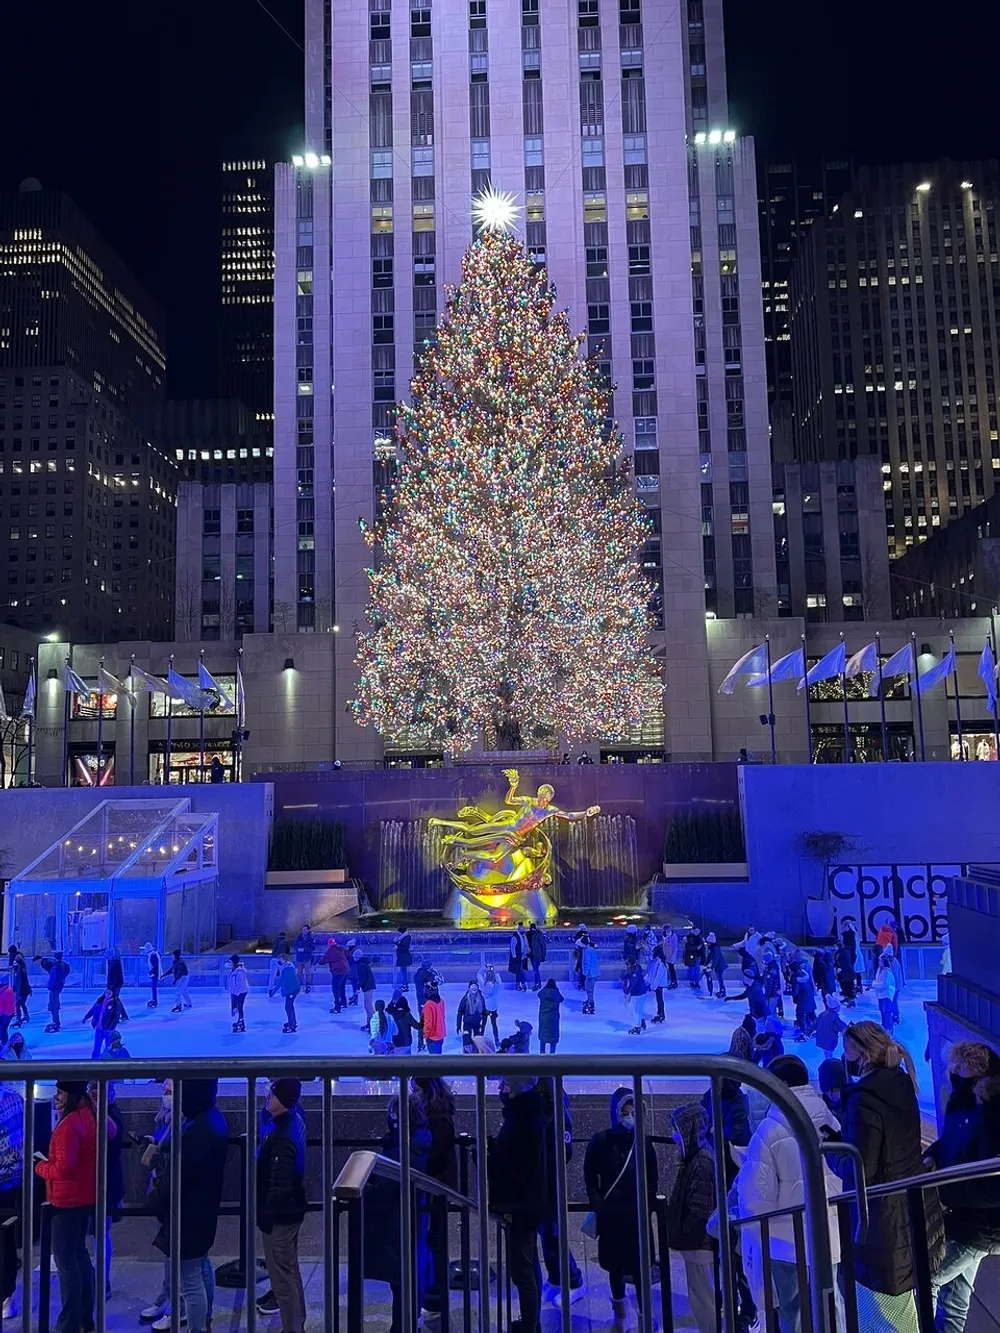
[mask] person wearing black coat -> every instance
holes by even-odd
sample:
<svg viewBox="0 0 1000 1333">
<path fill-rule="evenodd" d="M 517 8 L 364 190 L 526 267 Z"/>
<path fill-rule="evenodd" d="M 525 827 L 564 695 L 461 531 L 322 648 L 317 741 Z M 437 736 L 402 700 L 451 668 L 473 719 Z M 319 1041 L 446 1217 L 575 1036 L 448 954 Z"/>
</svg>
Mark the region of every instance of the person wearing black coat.
<svg viewBox="0 0 1000 1333">
<path fill-rule="evenodd" d="M 550 1299 L 561 1309 L 563 1294 L 560 1273 L 559 1238 L 559 1216 L 556 1174 L 554 1165 L 547 1175 L 548 1201 L 547 1215 L 538 1229 L 546 1278 L 542 1291 L 543 1304 Z M 542 1078 L 538 1083 L 548 1135 L 546 1150 L 548 1163 L 554 1164 L 556 1149 L 556 1126 L 553 1079 Z M 587 1292 L 584 1277 L 570 1248 L 569 1253 L 569 1301 L 574 1304 Z M 563 1103 L 564 1157 L 568 1167 L 573 1154 L 571 1107 L 569 1094 L 563 1089 Z"/>
<path fill-rule="evenodd" d="M 749 1013 L 754 1019 L 762 1022 L 768 1016 L 769 1008 L 762 982 L 756 970 L 744 969 L 743 974 L 744 989 L 740 993 L 725 996 L 726 1002 L 738 1001 L 743 999 L 747 1000 Z"/>
<path fill-rule="evenodd" d="M 691 989 L 696 992 L 701 993 L 702 970 L 706 962 L 706 946 L 700 930 L 694 928 L 685 935 L 683 950 L 683 961 L 688 971 L 688 976 Z"/>
<path fill-rule="evenodd" d="M 395 985 L 400 987 L 404 993 L 409 990 L 409 970 L 413 963 L 413 958 L 411 948 L 412 937 L 408 929 L 400 923 L 397 929 L 397 935 L 394 942 L 395 968 Z"/>
<path fill-rule="evenodd" d="M 987 1254 L 1000 1252 L 1000 1178 L 993 1175 L 941 1188 L 941 1199 L 947 1210 L 945 1221 L 946 1248 L 942 1263 L 932 1276 L 932 1288 L 936 1302 L 936 1326 L 946 1333 L 963 1333 L 980 1264 Z M 948 1052 L 948 1066 L 952 1092 L 947 1103 L 941 1135 L 928 1149 L 925 1157 L 935 1170 L 1000 1157 L 1000 1056 L 979 1042 L 956 1042 Z"/>
<path fill-rule="evenodd" d="M 639 1219 L 635 1141 L 634 1095 L 630 1088 L 618 1088 L 612 1095 L 610 1109 L 610 1127 L 595 1134 L 588 1143 L 584 1163 L 584 1180 L 590 1205 L 596 1216 L 599 1266 L 608 1273 L 614 1315 L 617 1323 L 625 1317 L 625 1281 L 632 1281 L 641 1304 L 639 1253 Z M 653 1146 L 647 1139 L 643 1150 L 649 1199 L 654 1199 L 657 1187 L 657 1163 Z"/>
<path fill-rule="evenodd" d="M 229 1135 L 226 1120 L 216 1106 L 218 1079 L 185 1079 L 181 1087 L 182 1136 L 180 1201 L 181 1205 L 181 1290 L 188 1318 L 188 1333 L 204 1333 L 211 1319 L 215 1286 L 214 1269 L 208 1256 L 216 1237 Z M 172 1138 L 162 1140 L 152 1200 L 161 1226 L 152 1244 L 166 1255 L 170 1256 L 170 1150 Z"/>
<path fill-rule="evenodd" d="M 15 994 L 16 1004 L 16 1015 L 12 1026 L 19 1027 L 24 1023 L 31 1021 L 26 1003 L 33 993 L 28 976 L 27 963 L 22 953 L 16 951 L 11 966 L 11 986 Z"/>
<path fill-rule="evenodd" d="M 308 1208 L 304 1182 L 306 1143 L 305 1117 L 300 1106 L 301 1082 L 295 1078 L 282 1078 L 271 1083 L 261 1120 L 260 1137 L 256 1163 L 256 1202 L 257 1224 L 262 1234 L 264 1257 L 272 1290 L 272 1298 L 262 1297 L 258 1304 L 263 1312 L 276 1306 L 281 1317 L 282 1329 L 301 1333 L 305 1326 L 306 1306 L 298 1255 L 299 1233 Z"/>
<path fill-rule="evenodd" d="M 547 1133 L 543 1102 L 534 1079 L 510 1076 L 500 1083 L 503 1122 L 499 1131 L 489 1142 L 488 1157 L 489 1202 L 491 1212 L 508 1218 L 508 1257 L 510 1276 L 518 1295 L 520 1319 L 512 1323 L 512 1333 L 536 1333 L 540 1320 L 542 1283 L 538 1256 L 537 1233 L 549 1210 Z"/>
<path fill-rule="evenodd" d="M 124 1176 L 122 1160 L 122 1153 L 127 1135 L 126 1126 L 115 1097 L 115 1085 L 113 1081 L 108 1083 L 108 1117 L 114 1124 L 117 1132 L 108 1139 L 108 1147 L 106 1181 L 107 1205 L 105 1267 L 106 1296 L 110 1299 L 111 1289 L 112 1237 L 112 1224 L 120 1220 L 120 1211 L 124 1198 Z M 95 1106 L 98 1098 L 98 1084 L 92 1081 L 88 1086 L 88 1094 Z M 88 1233 L 94 1235 L 94 1220 L 92 1217 L 88 1227 Z"/>
<path fill-rule="evenodd" d="M 841 1138 L 858 1149 L 863 1160 L 865 1184 L 871 1187 L 923 1173 L 921 1150 L 921 1122 L 916 1091 L 916 1067 L 911 1055 L 876 1023 L 867 1020 L 849 1025 L 844 1034 L 844 1053 L 849 1073 L 857 1079 L 844 1090 Z M 916 1313 L 914 1294 L 916 1275 L 906 1194 L 895 1194 L 869 1199 L 869 1225 L 865 1239 L 854 1247 L 860 1328 L 915 1327 Z M 943 1249 L 944 1231 L 939 1199 L 933 1190 L 925 1190 L 924 1203 L 931 1271 L 935 1271 Z M 855 1188 L 853 1160 L 845 1157 L 835 1168 L 849 1190 Z"/>
<path fill-rule="evenodd" d="M 547 954 L 547 944 L 544 934 L 535 923 L 530 923 L 528 933 L 528 957 L 533 973 L 533 991 L 539 991 L 542 985 L 540 973 L 541 964 L 545 961 Z"/>
<path fill-rule="evenodd" d="M 400 1234 L 400 1189 L 398 1183 L 372 1174 L 365 1188 L 364 1197 L 364 1274 L 366 1278 L 388 1283 L 392 1297 L 391 1333 L 400 1333 L 402 1325 L 402 1272 Z M 418 1193 L 412 1218 L 413 1228 L 412 1256 L 408 1256 L 408 1263 L 415 1257 L 415 1291 L 418 1307 L 424 1304 L 428 1275 L 428 1217 L 426 1196 Z M 409 1140 L 411 1169 L 426 1174 L 432 1138 L 423 1106 L 418 1098 L 409 1099 Z M 378 1144 L 378 1153 L 394 1161 L 400 1160 L 400 1133 L 398 1100 L 393 1099 L 388 1108 L 388 1132 Z"/>
</svg>

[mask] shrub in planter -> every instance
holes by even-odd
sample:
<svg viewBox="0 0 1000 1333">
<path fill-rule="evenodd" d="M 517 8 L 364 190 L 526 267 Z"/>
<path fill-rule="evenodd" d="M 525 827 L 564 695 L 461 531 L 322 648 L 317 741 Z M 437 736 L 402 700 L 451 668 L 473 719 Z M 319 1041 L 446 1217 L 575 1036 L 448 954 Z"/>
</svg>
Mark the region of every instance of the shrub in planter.
<svg viewBox="0 0 1000 1333">
<path fill-rule="evenodd" d="M 276 819 L 272 827 L 268 860 L 268 871 L 304 871 L 344 868 L 344 859 L 342 827 L 339 822 L 320 819 Z"/>
<path fill-rule="evenodd" d="M 664 863 L 672 864 L 739 863 L 744 861 L 746 855 L 741 817 L 737 808 L 731 808 L 684 813 L 671 817 L 667 825 L 664 848 Z"/>
</svg>

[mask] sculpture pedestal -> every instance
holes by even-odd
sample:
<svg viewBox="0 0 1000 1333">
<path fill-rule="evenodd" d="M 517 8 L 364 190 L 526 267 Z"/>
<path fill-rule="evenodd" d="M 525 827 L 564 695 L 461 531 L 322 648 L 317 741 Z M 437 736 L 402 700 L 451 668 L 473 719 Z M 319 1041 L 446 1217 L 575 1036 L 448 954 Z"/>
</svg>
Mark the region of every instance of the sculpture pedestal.
<svg viewBox="0 0 1000 1333">
<path fill-rule="evenodd" d="M 468 890 L 455 889 L 446 906 L 444 914 L 457 928 L 480 928 L 491 925 L 504 927 L 522 922 L 543 925 L 550 923 L 557 918 L 557 908 L 547 893 L 540 889 L 475 893 Z"/>
</svg>

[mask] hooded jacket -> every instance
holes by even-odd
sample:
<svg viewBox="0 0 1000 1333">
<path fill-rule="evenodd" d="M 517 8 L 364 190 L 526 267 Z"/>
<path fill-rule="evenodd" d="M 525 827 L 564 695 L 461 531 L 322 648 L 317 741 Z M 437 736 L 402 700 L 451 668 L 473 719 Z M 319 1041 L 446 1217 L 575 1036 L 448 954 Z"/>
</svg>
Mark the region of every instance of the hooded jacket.
<svg viewBox="0 0 1000 1333">
<path fill-rule="evenodd" d="M 936 1167 L 940 1169 L 1000 1156 L 1000 1077 L 989 1077 L 979 1081 L 975 1089 L 953 1093 L 947 1105 L 941 1135 L 928 1151 Z M 996 1176 L 970 1180 L 941 1189 L 941 1199 L 948 1209 L 945 1221 L 947 1237 L 959 1244 L 995 1251 L 1000 1247 L 1000 1178 Z"/>
<path fill-rule="evenodd" d="M 216 1103 L 218 1079 L 185 1079 L 181 1088 L 182 1138 L 180 1198 L 181 1212 L 181 1259 L 192 1259 L 207 1255 L 215 1241 L 228 1147 L 228 1126 Z M 152 1244 L 165 1254 L 170 1254 L 170 1160 L 171 1135 L 162 1141 L 153 1190 L 153 1201 L 161 1226 Z"/>
<path fill-rule="evenodd" d="M 747 1217 L 802 1205 L 805 1199 L 801 1159 L 797 1140 L 779 1108 L 772 1104 L 765 1118 L 752 1137 L 736 1182 L 741 1216 Z M 790 1213 L 771 1220 L 769 1226 L 769 1250 L 772 1258 L 791 1263 L 796 1261 L 793 1218 Z M 789 1089 L 806 1111 L 818 1133 L 824 1125 L 834 1132 L 840 1131 L 836 1119 L 818 1094 L 809 1086 Z M 831 1254 L 833 1264 L 840 1263 L 840 1235 L 836 1209 L 829 1209 Z M 757 1226 L 741 1230 L 741 1237 L 753 1236 L 752 1248 L 756 1262 L 760 1262 L 761 1231 Z M 840 1193 L 841 1183 L 828 1166 L 823 1166 L 828 1197 Z M 754 1286 L 754 1276 L 747 1261 L 748 1275 Z M 759 1280 L 759 1290 L 763 1290 L 762 1275 Z"/>
<path fill-rule="evenodd" d="M 592 943 L 584 944 L 581 954 L 581 973 L 586 978 L 598 978 L 600 974 L 600 960 L 597 950 Z"/>
<path fill-rule="evenodd" d="M 662 957 L 655 949 L 647 971 L 647 985 L 652 992 L 667 986 L 668 978 L 667 969 Z"/>
<path fill-rule="evenodd" d="M 705 964 L 705 942 L 699 931 L 693 929 L 685 936 L 683 952 L 683 960 L 685 965 L 690 967 L 696 964 Z"/>
<path fill-rule="evenodd" d="M 226 989 L 231 996 L 244 995 L 248 993 L 250 988 L 248 974 L 244 965 L 241 963 L 230 968 L 225 977 Z"/>
<path fill-rule="evenodd" d="M 705 1229 L 716 1205 L 716 1194 L 713 1156 L 707 1144 L 708 1117 L 700 1104 L 690 1104 L 676 1109 L 671 1116 L 672 1123 L 681 1140 L 681 1163 L 669 1204 L 670 1247 L 679 1251 L 711 1250 L 714 1244 Z"/>
<path fill-rule="evenodd" d="M 675 931 L 671 930 L 663 933 L 660 940 L 660 947 L 662 948 L 665 961 L 669 964 L 672 963 L 676 964 L 679 948 L 679 939 Z"/>
<path fill-rule="evenodd" d="M 546 1215 L 548 1204 L 548 1162 L 546 1124 L 541 1096 L 532 1082 L 527 1088 L 509 1096 L 503 1106 L 503 1122 L 497 1135 L 489 1141 L 488 1159 L 489 1205 L 494 1213 L 514 1216 L 527 1225 L 539 1225 Z"/>
<path fill-rule="evenodd" d="M 549 981 L 538 993 L 539 1014 L 538 1023 L 538 1037 L 540 1042 L 551 1042 L 558 1041 L 560 1036 L 560 1007 L 564 1001 L 564 997 L 557 987 Z"/>
<path fill-rule="evenodd" d="M 920 1113 L 911 1080 L 903 1069 L 878 1066 L 845 1089 L 841 1137 L 862 1153 L 866 1185 L 882 1184 L 922 1173 Z M 906 1196 L 896 1194 L 869 1200 L 869 1225 L 866 1238 L 855 1250 L 855 1279 L 874 1291 L 895 1296 L 914 1289 L 915 1273 Z M 939 1262 L 944 1224 L 936 1192 L 926 1189 L 924 1199 L 932 1272 Z M 851 1158 L 836 1166 L 847 1189 L 854 1189 L 854 1173 Z"/>
<path fill-rule="evenodd" d="M 494 1013 L 498 1009 L 499 998 L 502 991 L 502 980 L 494 968 L 491 973 L 487 968 L 480 968 L 477 974 L 477 980 L 486 1010 Z"/>
<path fill-rule="evenodd" d="M 598 1238 L 598 1261 L 601 1269 L 637 1275 L 639 1271 L 639 1227 L 634 1130 L 621 1125 L 619 1114 L 622 1103 L 633 1100 L 632 1089 L 619 1087 L 612 1095 L 610 1106 L 610 1127 L 595 1134 L 589 1142 L 584 1159 L 584 1180 L 590 1205 L 596 1214 Z M 651 1200 L 655 1195 L 657 1186 L 657 1164 L 653 1145 L 647 1140 L 645 1146 L 645 1161 L 648 1195 Z"/>
</svg>

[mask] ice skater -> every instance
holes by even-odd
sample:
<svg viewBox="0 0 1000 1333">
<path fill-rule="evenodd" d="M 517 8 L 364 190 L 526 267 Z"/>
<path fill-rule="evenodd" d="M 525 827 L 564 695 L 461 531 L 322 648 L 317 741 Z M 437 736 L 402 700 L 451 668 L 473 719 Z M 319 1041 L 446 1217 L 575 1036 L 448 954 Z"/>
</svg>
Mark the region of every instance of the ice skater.
<svg viewBox="0 0 1000 1333">
<path fill-rule="evenodd" d="M 544 934 L 533 921 L 528 928 L 528 957 L 533 973 L 533 990 L 538 992 L 542 987 L 540 968 L 547 955 L 547 944 Z"/>
<path fill-rule="evenodd" d="M 64 961 L 62 951 L 56 951 L 52 957 L 44 957 L 36 956 L 35 960 L 48 974 L 48 1007 L 50 1014 L 50 1023 L 43 1029 L 47 1033 L 60 1031 L 61 994 L 65 985 L 66 978 L 70 971 L 70 965 Z"/>
<path fill-rule="evenodd" d="M 488 964 L 477 972 L 477 979 L 484 1006 L 486 1019 L 492 1027 L 494 1044 L 498 1045 L 500 1040 L 498 1029 L 499 999 L 502 992 L 502 981 L 492 964 Z M 484 1023 L 482 1031 L 486 1031 Z"/>
<path fill-rule="evenodd" d="M 269 999 L 275 995 L 280 974 L 285 956 L 288 950 L 286 932 L 280 931 L 273 940 L 271 950 L 271 957 L 269 962 L 268 983 L 268 993 Z"/>
<path fill-rule="evenodd" d="M 623 988 L 632 1016 L 633 1025 L 629 1030 L 629 1035 L 638 1035 L 647 1028 L 644 1016 L 648 986 L 636 956 L 632 961 L 624 978 Z"/>
<path fill-rule="evenodd" d="M 688 972 L 688 978 L 691 990 L 699 994 L 702 993 L 701 980 L 706 957 L 705 943 L 700 930 L 696 927 L 687 933 L 684 943 L 683 960 Z"/>
<path fill-rule="evenodd" d="M 816 1021 L 816 989 L 809 964 L 804 960 L 798 964 L 793 976 L 792 989 L 792 997 L 795 1007 L 796 1031 L 794 1040 L 803 1041 L 811 1035 Z"/>
<path fill-rule="evenodd" d="M 667 983 L 668 975 L 661 945 L 657 944 L 654 949 L 646 975 L 648 990 L 655 995 L 657 1010 L 656 1015 L 652 1018 L 651 1023 L 661 1023 L 665 1021 L 665 1016 L 663 996 L 664 989 Z"/>
<path fill-rule="evenodd" d="M 582 968 L 582 959 L 584 944 L 588 937 L 588 932 L 585 926 L 581 924 L 577 930 L 572 943 L 574 982 L 577 990 L 585 990 L 585 980 Z"/>
<path fill-rule="evenodd" d="M 464 1050 L 466 1050 L 473 1045 L 473 1039 L 483 1033 L 486 1023 L 486 1012 L 483 998 L 477 981 L 473 980 L 468 983 L 467 990 L 460 1000 L 456 1016 L 456 1035 L 462 1037 Z"/>
<path fill-rule="evenodd" d="M 286 1020 L 282 1028 L 282 1033 L 295 1033 L 297 1029 L 297 1023 L 295 1007 L 295 999 L 301 988 L 296 969 L 290 959 L 284 958 L 278 980 L 278 988 L 283 1000 Z"/>
<path fill-rule="evenodd" d="M 706 963 L 706 978 L 709 996 L 713 995 L 713 976 L 717 984 L 717 997 L 725 1001 L 726 996 L 725 979 L 726 961 L 723 949 L 719 943 L 714 932 L 710 932 L 705 941 Z"/>
<path fill-rule="evenodd" d="M 174 949 L 172 953 L 171 961 L 169 967 L 163 971 L 162 976 L 164 980 L 169 976 L 173 976 L 175 987 L 175 1003 L 170 1012 L 178 1013 L 183 1010 L 193 1008 L 189 993 L 189 986 L 190 982 L 189 969 L 179 949 Z"/>
<path fill-rule="evenodd" d="M 86 1022 L 90 1021 L 95 1035 L 94 1045 L 91 1058 L 95 1060 L 100 1059 L 105 1046 L 109 1045 L 120 1021 L 121 1007 L 119 997 L 108 987 L 103 994 L 85 1014 L 82 1021 Z"/>
<path fill-rule="evenodd" d="M 225 982 L 230 998 L 234 1033 L 245 1033 L 246 1029 L 244 1011 L 245 1001 L 250 987 L 248 974 L 239 954 L 233 953 L 229 959 L 230 966 L 225 977 Z"/>
<path fill-rule="evenodd" d="M 600 973 L 600 962 L 598 952 L 589 935 L 584 937 L 581 962 L 586 998 L 582 1012 L 593 1016 L 596 1012 L 595 1001 L 596 986 Z"/>
<path fill-rule="evenodd" d="M 515 931 L 510 938 L 508 971 L 513 975 L 516 991 L 527 991 L 527 986 L 524 980 L 524 972 L 528 959 L 528 942 L 523 923 L 519 923 Z"/>
<path fill-rule="evenodd" d="M 328 966 L 331 978 L 331 989 L 333 1002 L 330 1013 L 340 1014 L 346 1006 L 346 985 L 350 966 L 346 949 L 333 937 L 329 937 L 327 949 L 320 962 Z"/>
<path fill-rule="evenodd" d="M 672 925 L 668 923 L 664 928 L 660 940 L 660 944 L 669 979 L 666 989 L 677 989 L 679 984 L 677 979 L 676 966 L 680 944 L 679 938 L 674 930 Z"/>
<path fill-rule="evenodd" d="M 824 1009 L 817 1017 L 814 1030 L 814 1037 L 818 1048 L 826 1059 L 832 1058 L 840 1041 L 842 1033 L 846 1030 L 846 1025 L 840 1016 L 840 999 L 835 995 L 827 995 Z"/>
<path fill-rule="evenodd" d="M 304 986 L 306 993 L 310 992 L 312 988 L 312 968 L 315 951 L 315 940 L 310 927 L 307 923 L 302 928 L 294 943 L 295 959 L 300 985 Z"/>
<path fill-rule="evenodd" d="M 538 1033 L 540 1053 L 545 1053 L 547 1046 L 550 1054 L 555 1054 L 560 1037 L 560 1007 L 564 1002 L 564 997 L 558 988 L 554 978 L 550 977 L 539 991 Z"/>
<path fill-rule="evenodd" d="M 154 1009 L 158 1007 L 158 991 L 161 972 L 161 956 L 159 951 L 150 941 L 142 946 L 142 954 L 146 957 L 147 975 L 149 981 L 151 998 L 147 1003 L 147 1007 Z"/>
<path fill-rule="evenodd" d="M 397 928 L 397 935 L 394 942 L 395 960 L 395 983 L 404 993 L 409 991 L 409 970 L 413 963 L 413 959 L 411 946 L 412 940 L 410 932 L 404 925 L 400 924 Z"/>
</svg>

